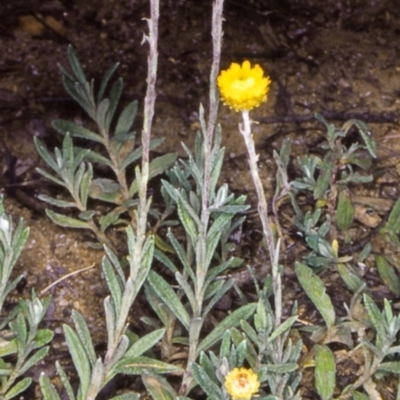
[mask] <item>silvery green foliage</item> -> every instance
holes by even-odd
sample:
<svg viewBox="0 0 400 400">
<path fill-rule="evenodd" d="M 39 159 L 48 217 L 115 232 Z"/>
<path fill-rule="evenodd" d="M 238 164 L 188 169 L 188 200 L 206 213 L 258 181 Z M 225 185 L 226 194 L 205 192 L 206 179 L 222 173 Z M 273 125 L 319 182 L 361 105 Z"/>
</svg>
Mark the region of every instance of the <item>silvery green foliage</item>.
<svg viewBox="0 0 400 400">
<path fill-rule="evenodd" d="M 324 153 L 323 157 L 318 155 L 306 155 L 296 159 L 301 172 L 301 177 L 290 183 L 292 205 L 296 214 L 296 219 L 295 223 L 305 237 L 306 242 L 312 251 L 304 260 L 309 266 L 317 268 L 333 266 L 336 262 L 334 253 L 326 238 L 329 233 L 332 238 L 336 238 L 336 230 L 341 230 L 345 235 L 354 220 L 354 207 L 348 192 L 348 185 L 353 184 L 360 184 L 372 181 L 373 177 L 367 172 L 376 156 L 376 144 L 373 140 L 366 124 L 357 120 L 348 120 L 340 129 L 325 121 L 323 117 L 317 114 L 316 118 L 324 124 L 327 130 L 326 139 L 320 146 Z M 296 200 L 296 194 L 311 192 L 314 199 L 321 204 L 313 210 L 303 213 Z M 355 142 L 349 145 L 345 144 L 344 139 L 352 133 L 352 128 L 356 129 L 361 139 L 361 143 Z M 326 213 L 322 207 L 326 204 Z M 282 173 L 286 178 L 288 173 Z"/>
<path fill-rule="evenodd" d="M 363 395 L 359 392 L 355 392 L 356 389 L 363 388 L 369 394 L 370 387 L 369 382 L 372 377 L 380 378 L 390 373 L 400 375 L 400 363 L 397 359 L 400 352 L 400 347 L 398 344 L 398 335 L 400 331 L 400 315 L 395 315 L 389 301 L 385 298 L 382 312 L 372 299 L 368 295 L 364 294 L 363 299 L 368 318 L 367 325 L 376 332 L 374 337 L 367 335 L 359 339 L 359 346 L 363 348 L 365 356 L 364 358 L 365 362 L 364 366 L 363 373 L 355 383 L 347 386 L 340 395 L 344 397 L 356 393 L 354 398 L 364 399 Z M 400 387 L 399 385 L 397 396 L 398 399 L 400 395 Z"/>
<path fill-rule="evenodd" d="M 196 136 L 194 153 L 182 144 L 188 156 L 188 161 L 180 160 L 168 174 L 168 180 L 163 180 L 163 197 L 170 198 L 176 204 L 179 218 L 186 235 L 186 246 L 179 241 L 171 229 L 167 235 L 179 263 L 172 261 L 159 251 L 155 251 L 155 257 L 171 270 L 178 285 L 175 290 L 168 281 L 154 270 L 149 273 L 148 281 L 149 285 L 146 290 L 147 298 L 162 322 L 168 334 L 163 344 L 165 353 L 173 353 L 174 343 L 184 343 L 188 345 L 189 357 L 189 365 L 197 359 L 201 351 L 205 351 L 221 340 L 226 330 L 239 325 L 241 320 L 249 318 L 254 311 L 256 304 L 248 304 L 236 310 L 218 324 L 216 328 L 205 337 L 201 338 L 203 323 L 214 306 L 233 286 L 233 280 L 222 278 L 228 269 L 239 266 L 243 260 L 233 257 L 228 257 L 229 234 L 244 220 L 236 215 L 248 209 L 244 195 L 236 198 L 225 184 L 218 188 L 218 183 L 224 156 L 224 148 L 220 148 L 221 134 L 217 126 L 213 148 L 207 153 L 204 137 L 206 135 L 203 109 L 200 108 L 200 119 L 202 130 Z M 181 394 L 185 395 L 191 390 L 192 380 L 187 370 L 181 390 Z M 207 210 L 209 218 L 206 226 L 204 222 L 204 210 L 203 197 L 208 189 L 209 204 Z M 210 176 L 207 180 L 205 171 L 205 157 L 211 160 Z M 189 339 L 184 338 L 188 333 Z M 176 324 L 177 319 L 181 324 Z"/>
<path fill-rule="evenodd" d="M 372 176 L 368 175 L 363 176 L 353 170 L 355 166 L 359 167 L 364 170 L 368 170 L 371 165 L 373 158 L 376 158 L 376 142 L 373 141 L 367 125 L 361 121 L 357 120 L 349 120 L 339 129 L 332 124 L 328 124 L 321 115 L 316 114 L 316 118 L 320 120 L 327 128 L 327 143 L 322 144 L 321 147 L 326 152 L 323 158 L 316 156 L 306 156 L 298 159 L 299 166 L 303 174 L 303 177 L 292 182 L 293 188 L 297 190 L 308 190 L 312 192 L 315 199 L 326 198 L 331 183 L 332 175 L 339 174 L 335 183 L 339 185 L 346 185 L 350 183 L 363 183 L 372 181 Z M 363 144 L 355 143 L 348 148 L 341 141 L 349 134 L 352 127 L 354 127 L 358 130 Z"/>
<path fill-rule="evenodd" d="M 241 323 L 242 332 L 236 329 L 232 330 L 232 335 L 234 343 L 238 344 L 245 339 L 247 343 L 246 359 L 252 368 L 258 373 L 261 386 L 265 386 L 266 399 L 299 400 L 301 394 L 297 391 L 301 378 L 301 373 L 297 372 L 299 367 L 297 363 L 301 354 L 302 342 L 300 339 L 294 344 L 289 337 L 290 332 L 293 325 L 297 319 L 297 306 L 293 306 L 292 315 L 276 327 L 275 314 L 268 299 L 272 282 L 268 276 L 262 291 L 257 289 L 259 299 L 254 317 L 253 326 L 243 319 Z"/>
<path fill-rule="evenodd" d="M 45 357 L 49 349 L 47 345 L 53 338 L 53 332 L 47 329 L 38 329 L 51 301 L 50 297 L 43 300 L 39 299 L 33 290 L 31 300 L 20 300 L 18 305 L 5 317 L 0 325 L 1 344 L 0 349 L 0 397 L 5 400 L 12 399 L 27 389 L 33 380 L 29 377 L 23 377 L 26 372 Z M 10 275 L 24 247 L 29 234 L 29 229 L 24 227 L 21 219 L 14 231 L 12 218 L 4 212 L 2 195 L 0 201 L 0 272 L 1 276 L 0 289 L 0 311 L 8 295 L 16 286 L 22 277 L 21 275 L 13 281 L 9 281 Z"/>
<path fill-rule="evenodd" d="M 225 376 L 233 369 L 242 367 L 246 358 L 247 350 L 247 340 L 243 339 L 237 346 L 232 342 L 231 333 L 228 329 L 223 335 L 218 356 L 212 351 L 208 352 L 208 356 L 205 352 L 200 352 L 199 363 L 192 363 L 191 370 L 194 378 L 196 382 L 202 389 L 210 400 L 229 400 L 230 396 L 226 391 L 224 387 Z"/>
<path fill-rule="evenodd" d="M 23 277 L 23 275 L 18 276 L 14 281 L 10 282 L 11 273 L 25 245 L 29 235 L 29 228 L 24 228 L 22 220 L 20 220 L 15 230 L 13 226 L 12 217 L 6 214 L 3 205 L 3 195 L 0 193 L 0 275 L 0 313 L 2 310 L 4 302 L 9 293 L 16 287 L 18 283 Z"/>
<path fill-rule="evenodd" d="M 104 386 L 118 373 L 133 375 L 139 375 L 157 372 L 157 374 L 182 372 L 181 368 L 149 357 L 145 353 L 156 345 L 164 335 L 165 329 L 158 329 L 134 341 L 128 331 L 127 318 L 130 308 L 134 301 L 150 270 L 154 247 L 154 240 L 152 236 L 148 237 L 143 247 L 142 263 L 135 260 L 135 248 L 137 239 L 133 231 L 129 226 L 127 233 L 129 246 L 130 277 L 126 278 L 119 260 L 111 250 L 106 249 L 107 256 L 102 260 L 103 272 L 111 294 L 104 299 L 108 341 L 106 354 L 103 359 L 96 354 L 89 329 L 82 315 L 74 310 L 72 314 L 75 327 L 64 325 L 64 332 L 69 350 L 79 377 L 79 387 L 77 392 L 75 393 L 70 382 L 60 363 L 56 363 L 57 370 L 70 400 L 85 400 L 94 399 Z M 47 377 L 42 375 L 40 383 L 45 400 L 57 400 L 59 396 Z M 136 394 L 132 393 L 130 398 L 135 398 Z"/>
<path fill-rule="evenodd" d="M 137 111 L 137 101 L 129 102 L 117 118 L 116 111 L 122 92 L 122 79 L 116 80 L 112 85 L 107 98 L 105 94 L 110 81 L 119 64 L 111 67 L 104 76 L 96 97 L 93 79 L 89 83 L 75 52 L 71 46 L 68 49 L 68 56 L 72 74 L 60 65 L 64 87 L 70 95 L 86 112 L 92 121 L 93 130 L 69 121 L 60 119 L 53 121 L 53 127 L 64 136 L 62 147 L 54 149 L 54 154 L 36 137 L 35 145 L 42 158 L 51 169 L 53 174 L 39 168 L 38 172 L 53 182 L 65 188 L 72 198 L 72 202 L 44 195 L 39 196 L 40 199 L 54 206 L 65 209 L 70 208 L 79 210 L 77 217 L 66 216 L 50 209 L 46 210 L 47 215 L 57 224 L 66 227 L 92 230 L 99 242 L 112 247 L 104 232 L 112 225 L 134 223 L 134 216 L 128 212 L 137 204 L 138 183 L 136 178 L 128 179 L 129 172 L 133 172 L 132 165 L 140 159 L 143 149 L 136 145 L 136 134 L 132 129 Z M 149 179 L 162 173 L 176 161 L 176 154 L 166 154 L 153 160 L 149 166 Z M 88 198 L 100 200 L 112 205 L 107 213 L 97 218 L 94 210 L 88 206 Z M 102 165 L 113 172 L 114 179 L 98 177 L 94 165 Z M 92 142 L 90 149 L 74 145 L 72 138 L 80 138 Z M 161 144 L 162 139 L 155 139 L 149 142 L 150 151 Z"/>
</svg>

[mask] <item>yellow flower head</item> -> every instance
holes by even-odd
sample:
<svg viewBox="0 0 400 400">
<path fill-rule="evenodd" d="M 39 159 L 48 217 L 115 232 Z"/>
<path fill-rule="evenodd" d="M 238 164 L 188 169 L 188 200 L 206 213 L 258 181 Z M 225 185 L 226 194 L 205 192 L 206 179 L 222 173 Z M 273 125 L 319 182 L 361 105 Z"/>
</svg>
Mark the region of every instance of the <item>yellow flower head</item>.
<svg viewBox="0 0 400 400">
<path fill-rule="evenodd" d="M 232 398 L 234 400 L 250 400 L 253 395 L 257 393 L 259 389 L 260 383 L 258 379 L 258 375 L 251 369 L 241 368 L 235 368 L 226 375 L 225 380 L 225 388 L 227 392 Z"/>
<path fill-rule="evenodd" d="M 269 86 L 271 82 L 269 77 L 264 77 L 264 71 L 257 63 L 252 69 L 249 61 L 244 61 L 241 67 L 238 63 L 232 63 L 228 70 L 221 71 L 221 72 L 218 78 L 218 85 L 223 103 L 236 111 L 251 110 L 267 100 L 267 95 L 269 91 Z"/>
</svg>

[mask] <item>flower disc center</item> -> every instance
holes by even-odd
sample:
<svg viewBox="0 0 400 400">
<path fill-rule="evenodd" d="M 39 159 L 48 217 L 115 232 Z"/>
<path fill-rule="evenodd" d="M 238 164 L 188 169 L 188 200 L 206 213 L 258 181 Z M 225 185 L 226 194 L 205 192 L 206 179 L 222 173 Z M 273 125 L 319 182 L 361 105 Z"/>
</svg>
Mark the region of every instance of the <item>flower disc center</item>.
<svg viewBox="0 0 400 400">
<path fill-rule="evenodd" d="M 245 91 L 249 89 L 253 86 L 255 82 L 254 78 L 250 77 L 246 79 L 234 80 L 236 81 L 232 82 L 232 89 L 240 91 Z"/>
</svg>

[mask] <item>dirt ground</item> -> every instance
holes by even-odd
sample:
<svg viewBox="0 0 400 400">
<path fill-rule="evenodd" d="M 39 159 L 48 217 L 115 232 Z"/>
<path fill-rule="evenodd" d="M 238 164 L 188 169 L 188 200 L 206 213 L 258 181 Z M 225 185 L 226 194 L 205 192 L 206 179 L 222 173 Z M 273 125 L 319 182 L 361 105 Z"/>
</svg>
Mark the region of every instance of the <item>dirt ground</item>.
<svg viewBox="0 0 400 400">
<path fill-rule="evenodd" d="M 84 122 L 87 117 L 68 96 L 63 88 L 57 64 L 67 65 L 67 45 L 72 43 L 88 76 L 99 82 L 102 75 L 113 63 L 120 62 L 118 73 L 124 80 L 124 100 L 138 99 L 141 111 L 145 89 L 147 47 L 140 44 L 147 27 L 143 19 L 149 15 L 147 0 L 114 1 L 28 0 L 1 2 L 0 44 L 0 188 L 4 192 L 6 210 L 17 219 L 22 217 L 31 230 L 28 244 L 14 273 L 24 273 L 25 279 L 15 296 L 28 296 L 33 287 L 38 293 L 63 275 L 95 263 L 95 267 L 50 289 L 53 300 L 45 323 L 56 331 L 56 338 L 50 356 L 33 371 L 36 382 L 41 369 L 51 377 L 55 376 L 54 361 L 68 357 L 60 326 L 71 323 L 70 315 L 73 307 L 85 316 L 100 352 L 104 346 L 105 334 L 102 301 L 107 293 L 105 283 L 100 271 L 102 252 L 89 248 L 88 243 L 94 239 L 88 233 L 56 227 L 44 214 L 45 205 L 36 198 L 42 191 L 57 190 L 35 172 L 35 167 L 44 166 L 33 145 L 33 136 L 39 136 L 50 148 L 60 144 L 61 138 L 50 126 L 55 117 Z M 261 65 L 271 77 L 273 83 L 267 104 L 255 111 L 251 118 L 260 121 L 254 128 L 262 177 L 269 194 L 273 193 L 275 170 L 272 151 L 280 148 L 283 139 L 289 137 L 292 141 L 293 157 L 308 153 L 324 128 L 312 117 L 315 112 L 323 114 L 329 121 L 339 125 L 348 118 L 358 118 L 368 123 L 373 136 L 378 142 L 377 170 L 383 171 L 384 185 L 366 186 L 359 194 L 393 200 L 399 197 L 399 178 L 396 167 L 400 149 L 398 114 L 400 103 L 400 10 L 396 0 L 367 1 L 363 0 L 326 1 L 308 0 L 263 1 L 226 0 L 222 67 L 248 59 Z M 175 151 L 184 156 L 180 141 L 191 147 L 197 127 L 199 102 L 207 103 L 211 48 L 211 1 L 179 0 L 162 0 L 160 13 L 159 72 L 157 86 L 158 94 L 153 136 L 166 138 L 158 153 Z M 222 177 L 236 193 L 247 193 L 255 211 L 255 195 L 247 168 L 245 149 L 237 128 L 239 115 L 221 106 L 219 116 L 226 148 L 226 166 Z M 303 312 L 302 318 L 313 322 L 317 318 L 304 294 L 300 294 L 293 272 L 293 258 L 287 257 L 285 287 L 285 306 L 297 299 Z M 247 262 L 264 274 L 266 266 L 258 244 L 244 244 L 242 250 Z M 334 302 L 340 310 L 349 296 L 338 277 L 329 276 L 328 293 L 336 293 Z M 248 243 L 260 241 L 259 221 L 251 215 L 244 227 L 243 238 Z M 316 399 L 310 369 L 304 371 L 302 387 L 303 399 Z M 358 364 L 346 362 L 338 363 L 339 386 L 344 387 L 349 374 Z M 372 285 L 381 298 L 388 293 L 381 281 L 375 280 Z M 39 391 L 34 387 L 23 399 L 40 398 Z M 132 313 L 131 320 L 141 331 L 140 315 Z M 287 219 L 284 226 L 286 233 L 294 231 Z M 389 384 L 384 399 L 394 398 Z M 139 132 L 142 120 L 140 112 L 135 124 Z"/>
</svg>

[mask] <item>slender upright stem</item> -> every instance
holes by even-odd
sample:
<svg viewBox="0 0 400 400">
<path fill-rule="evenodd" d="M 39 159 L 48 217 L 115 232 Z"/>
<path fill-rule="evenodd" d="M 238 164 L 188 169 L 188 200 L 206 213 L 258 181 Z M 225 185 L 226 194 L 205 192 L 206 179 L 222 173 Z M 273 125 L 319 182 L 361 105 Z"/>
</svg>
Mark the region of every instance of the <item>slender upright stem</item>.
<svg viewBox="0 0 400 400">
<path fill-rule="evenodd" d="M 142 134 L 142 164 L 141 177 L 139 191 L 139 219 L 138 230 L 144 234 L 146 229 L 147 211 L 147 187 L 149 176 L 149 158 L 151 131 L 155 105 L 156 95 L 156 90 L 155 88 L 157 75 L 158 55 L 157 45 L 158 41 L 159 0 L 151 0 L 151 18 L 147 20 L 149 31 L 149 35 L 145 36 L 145 40 L 149 43 L 149 47 L 147 85 L 144 108 L 144 118 Z"/>
<path fill-rule="evenodd" d="M 149 176 L 149 157 L 151 130 L 154 113 L 156 94 L 155 86 L 156 82 L 158 54 L 157 50 L 158 34 L 159 0 L 150 0 L 151 8 L 151 18 L 147 20 L 149 31 L 149 35 L 144 38 L 149 44 L 149 48 L 147 86 L 144 108 L 144 120 L 142 134 L 142 166 L 139 176 L 139 204 L 137 214 L 138 221 L 135 234 L 135 239 L 132 257 L 130 264 L 130 275 L 125 286 L 123 297 L 127 299 L 127 304 L 131 305 L 135 299 L 138 291 L 127 286 L 134 284 L 134 283 L 142 271 L 142 264 L 143 248 L 146 238 L 147 219 L 149 204 L 147 197 L 147 187 Z M 111 360 L 125 332 L 127 326 L 126 322 L 130 306 L 123 309 L 117 319 L 113 343 L 107 351 L 105 359 L 105 363 Z"/>
<path fill-rule="evenodd" d="M 211 168 L 211 151 L 216 123 L 217 119 L 218 109 L 217 80 L 220 68 L 220 63 L 222 39 L 223 34 L 222 32 L 223 6 L 224 0 L 216 0 L 213 5 L 212 24 L 213 54 L 213 60 L 210 75 L 209 108 L 209 112 L 206 136 L 205 135 L 204 142 L 205 155 L 204 160 L 204 186 L 202 202 L 202 211 L 201 220 L 206 228 L 208 224 L 209 214 L 209 196 Z"/>
<path fill-rule="evenodd" d="M 262 225 L 264 238 L 266 241 L 269 253 L 272 269 L 274 295 L 275 299 L 275 324 L 276 326 L 280 324 L 281 316 L 281 280 L 278 264 L 278 259 L 276 261 L 274 237 L 271 229 L 271 225 L 268 216 L 268 206 L 261 179 L 259 175 L 258 166 L 258 156 L 256 153 L 254 141 L 251 131 L 251 121 L 248 110 L 242 111 L 242 112 L 243 123 L 240 127 L 240 131 L 244 139 L 248 153 L 250 170 L 259 201 L 258 210 Z"/>
<path fill-rule="evenodd" d="M 198 347 L 201 330 L 204 321 L 202 313 L 205 289 L 205 282 L 207 274 L 206 258 L 207 252 L 206 239 L 210 216 L 210 188 L 212 161 L 212 150 L 215 128 L 217 119 L 218 109 L 217 79 L 220 68 L 222 33 L 223 9 L 224 0 L 215 0 L 213 4 L 212 25 L 213 51 L 213 59 L 210 76 L 209 109 L 208 120 L 204 137 L 203 147 L 204 151 L 204 166 L 201 216 L 200 215 L 201 225 L 196 246 L 196 271 L 195 294 L 197 306 L 193 313 L 189 330 L 189 351 L 187 367 L 182 381 L 181 394 L 186 395 L 190 389 L 193 378 L 191 377 L 190 368 L 191 363 L 196 360 L 198 353 Z"/>
</svg>

